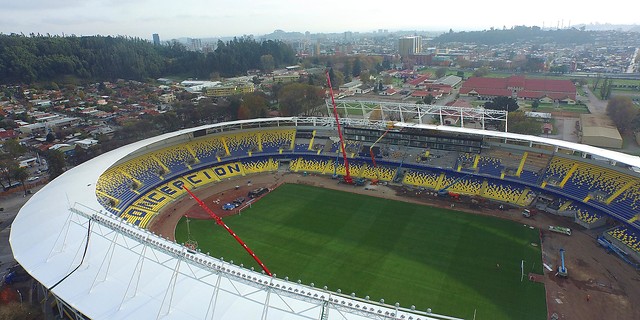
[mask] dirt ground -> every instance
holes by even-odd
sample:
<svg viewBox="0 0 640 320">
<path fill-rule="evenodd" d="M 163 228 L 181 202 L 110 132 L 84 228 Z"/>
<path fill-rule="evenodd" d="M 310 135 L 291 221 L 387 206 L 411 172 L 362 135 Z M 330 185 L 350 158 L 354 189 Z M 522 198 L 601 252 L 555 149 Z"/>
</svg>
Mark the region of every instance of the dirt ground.
<svg viewBox="0 0 640 320">
<path fill-rule="evenodd" d="M 453 204 L 453 209 L 470 213 L 494 216 L 515 221 L 536 227 L 541 229 L 543 262 L 552 267 L 554 271 L 545 270 L 544 276 L 534 276 L 532 281 L 543 282 L 546 287 L 548 315 L 557 314 L 558 319 L 580 319 L 589 320 L 612 319 L 640 319 L 640 274 L 616 256 L 609 254 L 597 245 L 596 238 L 602 230 L 596 232 L 585 229 L 573 223 L 570 219 L 543 213 L 535 215 L 531 218 L 522 217 L 520 209 L 499 210 L 496 204 L 483 202 L 473 204 L 463 197 L 457 202 L 447 199 L 440 198 L 429 192 L 407 189 L 396 186 L 375 186 L 367 188 L 341 184 L 327 176 L 304 176 L 300 174 L 280 172 L 250 176 L 226 181 L 195 191 L 196 195 L 206 203 L 214 212 L 222 217 L 237 213 L 237 210 L 225 211 L 221 209 L 222 205 L 240 196 L 246 197 L 249 191 L 259 187 L 277 188 L 281 183 L 298 183 L 391 199 L 448 208 Z M 208 219 L 208 215 L 189 196 L 185 196 L 169 205 L 163 212 L 150 223 L 149 229 L 173 240 L 177 221 L 186 214 L 193 219 Z M 565 279 L 557 277 L 555 271 L 560 261 L 559 248 L 565 248 L 565 262 L 570 276 Z M 569 226 L 573 231 L 571 236 L 546 231 L 549 225 Z"/>
</svg>

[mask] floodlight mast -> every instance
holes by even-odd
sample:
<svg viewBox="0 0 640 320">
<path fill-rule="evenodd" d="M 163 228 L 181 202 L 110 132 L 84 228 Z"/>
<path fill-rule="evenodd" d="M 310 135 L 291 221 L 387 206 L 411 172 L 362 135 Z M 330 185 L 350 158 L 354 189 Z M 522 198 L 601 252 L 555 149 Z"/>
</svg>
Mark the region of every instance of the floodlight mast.
<svg viewBox="0 0 640 320">
<path fill-rule="evenodd" d="M 346 154 L 345 145 L 338 116 L 337 109 L 334 97 L 330 78 L 329 73 L 329 69 L 327 69 L 326 72 L 327 83 L 330 91 L 330 95 L 332 103 L 334 116 L 335 118 L 338 132 L 340 141 L 341 149 L 343 157 L 345 168 L 346 173 L 344 177 L 344 182 L 352 185 L 353 181 L 350 175 L 348 159 Z"/>
<path fill-rule="evenodd" d="M 267 275 L 272 276 L 272 273 L 268 269 L 254 253 L 230 228 L 225 224 L 219 216 L 215 214 L 212 210 L 207 207 L 205 203 L 201 200 L 185 186 L 183 187 L 188 193 L 199 205 L 202 208 L 214 219 L 216 223 L 224 228 L 228 233 L 234 237 L 234 238 L 260 266 L 264 270 Z"/>
</svg>

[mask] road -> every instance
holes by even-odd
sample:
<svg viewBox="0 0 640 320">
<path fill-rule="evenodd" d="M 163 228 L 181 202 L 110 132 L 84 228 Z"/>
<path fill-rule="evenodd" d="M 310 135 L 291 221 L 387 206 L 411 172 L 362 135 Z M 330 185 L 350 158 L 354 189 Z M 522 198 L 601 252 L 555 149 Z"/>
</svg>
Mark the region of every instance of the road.
<svg viewBox="0 0 640 320">
<path fill-rule="evenodd" d="M 0 208 L 5 208 L 0 214 L 0 276 L 4 275 L 6 269 L 16 264 L 16 262 L 13 256 L 9 242 L 9 237 L 11 229 L 11 224 L 15 218 L 19 210 L 22 206 L 34 194 L 29 194 L 24 197 L 22 192 L 16 192 L 7 196 L 3 195 L 0 195 Z M 33 193 L 37 192 L 42 186 L 31 189 Z"/>
<path fill-rule="evenodd" d="M 630 63 L 626 71 L 626 73 L 634 73 L 637 69 L 638 67 L 635 60 L 638 56 L 640 52 L 640 48 L 636 48 L 632 57 L 631 58 Z"/>
<path fill-rule="evenodd" d="M 588 86 L 589 85 L 584 85 L 583 88 L 585 92 L 587 95 L 588 99 L 585 103 L 589 110 L 591 114 L 597 115 L 600 114 L 606 114 L 607 101 L 598 99 L 593 93 Z"/>
</svg>

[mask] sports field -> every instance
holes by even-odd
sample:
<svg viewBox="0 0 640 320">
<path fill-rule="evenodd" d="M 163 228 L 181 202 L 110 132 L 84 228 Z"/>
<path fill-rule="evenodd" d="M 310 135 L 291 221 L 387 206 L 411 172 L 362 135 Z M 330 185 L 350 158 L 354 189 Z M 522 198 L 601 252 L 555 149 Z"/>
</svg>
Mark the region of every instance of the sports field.
<svg viewBox="0 0 640 320">
<path fill-rule="evenodd" d="M 526 273 L 533 272 L 542 274 L 541 256 L 538 231 L 510 221 L 489 217 L 303 185 L 284 184 L 238 215 L 224 218 L 225 223 L 237 233 L 278 278 L 301 279 L 304 284 L 314 283 L 316 287 L 328 286 L 333 291 L 340 289 L 347 294 L 355 292 L 358 297 L 368 296 L 375 301 L 384 298 L 385 302 L 392 305 L 398 301 L 403 308 L 413 305 L 422 310 L 429 308 L 435 313 L 471 319 L 476 311 L 476 319 L 546 319 L 545 286 L 526 280 Z M 220 227 L 211 220 L 190 220 L 191 238 L 196 240 L 201 251 L 261 270 L 250 256 Z M 187 241 L 186 221 L 184 217 L 177 226 L 176 237 L 179 242 Z M 524 259 L 525 280 L 521 282 L 521 263 Z"/>
</svg>

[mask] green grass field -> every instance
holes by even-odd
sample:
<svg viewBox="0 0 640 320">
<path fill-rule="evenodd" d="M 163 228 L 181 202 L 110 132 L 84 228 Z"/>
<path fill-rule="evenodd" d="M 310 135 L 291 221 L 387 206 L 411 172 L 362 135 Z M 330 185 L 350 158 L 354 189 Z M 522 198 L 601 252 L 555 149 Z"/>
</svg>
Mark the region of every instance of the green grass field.
<svg viewBox="0 0 640 320">
<path fill-rule="evenodd" d="M 530 282 L 526 278 L 528 272 L 542 273 L 541 254 L 539 244 L 538 230 L 529 228 L 517 223 L 500 219 L 303 185 L 284 184 L 238 215 L 223 219 L 262 260 L 268 268 L 280 278 L 287 276 L 293 281 L 301 279 L 304 284 L 315 283 L 316 288 L 326 285 L 333 291 L 340 289 L 347 294 L 355 292 L 358 297 L 369 296 L 376 301 L 383 297 L 388 304 L 400 303 L 404 308 L 413 305 L 422 310 L 429 308 L 436 313 L 471 319 L 476 309 L 476 319 L 546 319 L 545 289 L 542 284 Z M 200 250 L 247 267 L 260 268 L 227 232 L 210 220 L 190 220 L 191 238 L 197 240 Z M 177 226 L 176 235 L 179 242 L 187 241 L 186 221 L 184 217 Z M 525 279 L 521 282 L 521 260 L 525 260 Z"/>
</svg>

